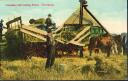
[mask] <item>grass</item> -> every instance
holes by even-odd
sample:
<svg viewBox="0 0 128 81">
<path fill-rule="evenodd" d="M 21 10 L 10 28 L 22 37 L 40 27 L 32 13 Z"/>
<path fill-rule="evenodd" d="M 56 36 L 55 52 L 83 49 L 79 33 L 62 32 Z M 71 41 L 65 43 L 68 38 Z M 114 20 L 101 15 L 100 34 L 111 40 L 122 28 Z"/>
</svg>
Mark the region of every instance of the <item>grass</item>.
<svg viewBox="0 0 128 81">
<path fill-rule="evenodd" d="M 84 58 L 65 58 L 67 57 L 60 58 L 56 58 L 54 66 L 51 69 L 45 70 L 45 66 L 46 58 L 36 57 L 32 57 L 31 59 L 23 60 L 15 60 L 11 61 L 7 60 L 1 60 L 1 70 L 0 68 L 1 75 L 0 79 L 5 80 L 119 80 L 125 80 L 127 76 L 126 69 L 127 71 L 126 64 L 126 56 L 120 55 L 113 55 L 107 59 L 106 56 L 102 54 L 98 55 L 96 55 L 96 54 L 91 57 L 87 55 L 84 56 Z"/>
</svg>

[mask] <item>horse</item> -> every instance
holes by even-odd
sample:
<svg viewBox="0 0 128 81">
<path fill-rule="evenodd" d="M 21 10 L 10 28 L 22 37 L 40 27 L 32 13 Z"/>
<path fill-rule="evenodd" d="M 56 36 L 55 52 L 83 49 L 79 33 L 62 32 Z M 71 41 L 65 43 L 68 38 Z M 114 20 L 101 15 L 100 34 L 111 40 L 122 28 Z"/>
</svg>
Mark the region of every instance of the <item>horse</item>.
<svg viewBox="0 0 128 81">
<path fill-rule="evenodd" d="M 120 54 L 123 52 L 123 44 L 121 35 L 116 35 L 112 37 L 114 38 L 113 39 L 116 45 L 117 53 Z"/>
<path fill-rule="evenodd" d="M 106 34 L 101 36 L 95 37 L 91 37 L 89 41 L 88 49 L 91 57 L 92 53 L 92 51 L 96 49 L 97 54 L 99 52 L 98 48 L 99 49 L 104 53 L 107 53 L 107 57 L 109 57 L 111 52 L 112 44 L 112 39 L 110 35 L 108 34 Z"/>
<path fill-rule="evenodd" d="M 122 38 L 122 44 L 123 50 L 123 54 L 128 54 L 128 39 L 127 35 L 124 35 Z"/>
</svg>

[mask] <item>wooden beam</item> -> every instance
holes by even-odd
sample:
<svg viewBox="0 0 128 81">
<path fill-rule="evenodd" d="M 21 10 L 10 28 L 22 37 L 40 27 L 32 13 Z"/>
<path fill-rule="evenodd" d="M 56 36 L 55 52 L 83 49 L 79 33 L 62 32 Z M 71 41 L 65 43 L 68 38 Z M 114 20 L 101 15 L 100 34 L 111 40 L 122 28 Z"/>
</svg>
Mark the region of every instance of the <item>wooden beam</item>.
<svg viewBox="0 0 128 81">
<path fill-rule="evenodd" d="M 85 6 L 84 8 L 93 18 L 105 31 L 106 33 L 110 34 L 105 28 L 96 18 Z"/>
<path fill-rule="evenodd" d="M 83 20 L 83 1 L 81 0 L 80 3 L 80 12 L 79 23 L 82 28 Z"/>
<path fill-rule="evenodd" d="M 19 30 L 24 33 L 32 36 L 40 39 L 46 41 L 46 37 L 45 39 L 43 36 L 35 34 L 29 31 L 23 29 Z"/>
<path fill-rule="evenodd" d="M 66 26 L 89 26 L 91 24 L 64 24 L 64 28 Z"/>
<path fill-rule="evenodd" d="M 43 37 L 43 35 L 47 35 L 47 32 L 43 30 L 41 30 L 37 28 L 31 27 L 32 26 L 23 25 L 21 29 L 27 30 L 33 32 L 34 33 L 41 34 Z"/>
<path fill-rule="evenodd" d="M 77 41 L 80 42 L 81 41 L 89 35 L 90 35 L 90 32 L 89 32 L 86 34 Z"/>
<path fill-rule="evenodd" d="M 86 27 L 84 28 L 86 29 L 84 29 L 79 33 L 76 35 L 77 36 L 70 41 L 73 41 L 77 39 L 87 31 L 90 29 L 90 26 Z"/>
<path fill-rule="evenodd" d="M 79 39 L 89 33 L 90 33 L 90 29 L 86 29 L 88 30 L 84 32 L 79 38 L 75 39 L 75 41 L 79 40 Z"/>
</svg>

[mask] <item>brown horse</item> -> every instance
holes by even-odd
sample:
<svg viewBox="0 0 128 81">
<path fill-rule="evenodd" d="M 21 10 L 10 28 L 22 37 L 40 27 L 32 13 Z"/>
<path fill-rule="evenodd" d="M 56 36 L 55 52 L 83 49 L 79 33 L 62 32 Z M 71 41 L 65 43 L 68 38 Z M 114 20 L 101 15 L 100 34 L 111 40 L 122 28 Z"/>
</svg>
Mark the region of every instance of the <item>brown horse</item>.
<svg viewBox="0 0 128 81">
<path fill-rule="evenodd" d="M 112 40 L 110 35 L 106 34 L 104 35 L 103 35 L 99 37 L 94 37 L 90 38 L 89 44 L 88 47 L 90 54 L 91 57 L 92 51 L 96 49 L 97 54 L 99 52 L 98 48 L 99 49 L 104 53 L 107 53 L 108 58 L 110 55 L 112 44 Z"/>
</svg>

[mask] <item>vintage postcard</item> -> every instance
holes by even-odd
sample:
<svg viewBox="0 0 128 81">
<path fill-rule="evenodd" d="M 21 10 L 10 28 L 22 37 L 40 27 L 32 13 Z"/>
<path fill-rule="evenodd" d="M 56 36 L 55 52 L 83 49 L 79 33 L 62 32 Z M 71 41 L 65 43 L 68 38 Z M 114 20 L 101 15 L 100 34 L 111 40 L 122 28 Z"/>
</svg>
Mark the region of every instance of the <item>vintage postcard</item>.
<svg viewBox="0 0 128 81">
<path fill-rule="evenodd" d="M 0 0 L 0 80 L 128 80 L 127 64 L 128 46 L 127 23 L 127 0 Z"/>
</svg>

